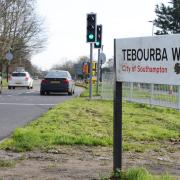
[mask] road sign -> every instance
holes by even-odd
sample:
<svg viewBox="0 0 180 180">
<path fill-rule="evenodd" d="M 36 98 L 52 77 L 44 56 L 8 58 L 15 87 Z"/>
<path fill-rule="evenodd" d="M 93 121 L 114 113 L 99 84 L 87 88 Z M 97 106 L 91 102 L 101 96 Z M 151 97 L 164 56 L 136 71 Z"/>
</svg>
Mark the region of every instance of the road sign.
<svg viewBox="0 0 180 180">
<path fill-rule="evenodd" d="M 75 64 L 75 71 L 77 75 L 83 75 L 82 68 L 83 64 L 82 66 L 82 63 L 78 63 L 80 64 Z"/>
<path fill-rule="evenodd" d="M 8 52 L 8 54 L 7 52 L 5 56 L 8 61 L 12 61 L 13 57 L 13 54 L 10 52 Z"/>
<path fill-rule="evenodd" d="M 180 59 L 180 48 L 179 44 L 180 40 L 180 33 L 175 35 L 165 35 L 159 36 L 143 37 L 131 38 L 115 39 L 115 49 L 116 69 L 117 81 L 126 82 L 132 82 L 147 83 L 176 85 L 180 85 L 179 63 Z"/>
<path fill-rule="evenodd" d="M 100 53 L 100 56 L 99 56 L 101 64 L 104 64 L 106 61 L 106 55 L 104 53 Z"/>
</svg>

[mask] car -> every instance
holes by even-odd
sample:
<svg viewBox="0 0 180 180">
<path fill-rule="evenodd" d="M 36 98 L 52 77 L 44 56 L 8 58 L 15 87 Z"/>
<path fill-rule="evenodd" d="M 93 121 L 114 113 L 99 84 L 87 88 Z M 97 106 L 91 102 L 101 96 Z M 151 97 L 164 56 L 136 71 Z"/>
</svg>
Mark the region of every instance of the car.
<svg viewBox="0 0 180 180">
<path fill-rule="evenodd" d="M 2 77 L 0 75 L 0 95 L 2 92 Z"/>
<path fill-rule="evenodd" d="M 56 93 L 58 92 L 63 93 L 67 93 L 69 95 L 73 95 L 74 93 L 75 87 L 75 83 L 70 74 L 68 71 L 58 70 L 52 70 L 47 73 L 47 74 L 41 82 L 40 89 L 40 95 L 50 94 L 51 92 Z"/>
<path fill-rule="evenodd" d="M 27 87 L 28 89 L 32 89 L 33 87 L 33 80 L 30 75 L 29 72 L 25 71 L 16 71 L 12 73 L 8 81 L 8 89 L 12 89 L 11 88 L 15 89 L 15 87 Z"/>
<path fill-rule="evenodd" d="M 34 80 L 38 80 L 39 79 L 38 76 L 34 76 L 33 78 Z"/>
</svg>

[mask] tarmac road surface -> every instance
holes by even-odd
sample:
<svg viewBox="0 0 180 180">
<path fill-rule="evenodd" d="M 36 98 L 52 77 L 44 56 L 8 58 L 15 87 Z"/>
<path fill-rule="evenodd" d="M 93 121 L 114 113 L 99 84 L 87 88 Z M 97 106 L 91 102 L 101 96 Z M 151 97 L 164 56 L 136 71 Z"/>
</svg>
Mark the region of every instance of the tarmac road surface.
<svg viewBox="0 0 180 180">
<path fill-rule="evenodd" d="M 45 96 L 41 96 L 39 92 L 40 86 L 40 81 L 38 80 L 39 81 L 34 81 L 34 89 L 18 88 L 9 90 L 7 89 L 3 89 L 2 93 L 0 96 L 0 140 L 2 140 L 10 135 L 15 128 L 24 126 L 25 125 L 29 122 L 36 119 L 37 118 L 47 111 L 52 107 L 69 99 L 74 97 L 63 94 L 56 94 Z M 75 90 L 75 94 L 74 96 L 78 96 L 83 90 L 83 89 L 76 86 Z"/>
</svg>

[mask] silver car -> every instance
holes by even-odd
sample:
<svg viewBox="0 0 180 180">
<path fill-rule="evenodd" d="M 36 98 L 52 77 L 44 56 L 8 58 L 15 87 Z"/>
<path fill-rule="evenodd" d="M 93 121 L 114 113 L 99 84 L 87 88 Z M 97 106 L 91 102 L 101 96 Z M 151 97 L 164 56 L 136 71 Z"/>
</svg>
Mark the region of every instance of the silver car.
<svg viewBox="0 0 180 180">
<path fill-rule="evenodd" d="M 41 81 L 40 92 L 41 95 L 49 94 L 51 92 L 59 92 L 68 93 L 68 95 L 70 95 L 74 94 L 75 84 L 69 72 L 68 71 L 56 70 L 51 70 L 53 71 L 49 71 L 43 80 Z"/>
</svg>

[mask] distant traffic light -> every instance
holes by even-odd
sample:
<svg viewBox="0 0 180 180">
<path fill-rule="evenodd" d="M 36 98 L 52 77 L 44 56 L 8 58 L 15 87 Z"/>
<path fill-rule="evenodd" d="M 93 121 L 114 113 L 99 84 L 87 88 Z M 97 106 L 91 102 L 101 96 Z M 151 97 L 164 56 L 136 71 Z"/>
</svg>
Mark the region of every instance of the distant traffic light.
<svg viewBox="0 0 180 180">
<path fill-rule="evenodd" d="M 89 64 L 85 62 L 84 61 L 82 68 L 83 74 L 88 74 L 89 72 Z"/>
<path fill-rule="evenodd" d="M 92 70 L 95 71 L 96 71 L 97 66 L 97 62 L 93 61 L 92 64 Z"/>
<path fill-rule="evenodd" d="M 96 40 L 96 14 L 94 13 L 89 13 L 91 14 L 87 14 L 87 42 L 95 42 Z"/>
<path fill-rule="evenodd" d="M 94 48 L 101 48 L 102 44 L 102 25 L 97 25 L 97 30 L 96 37 L 96 41 L 94 45 Z"/>
</svg>

